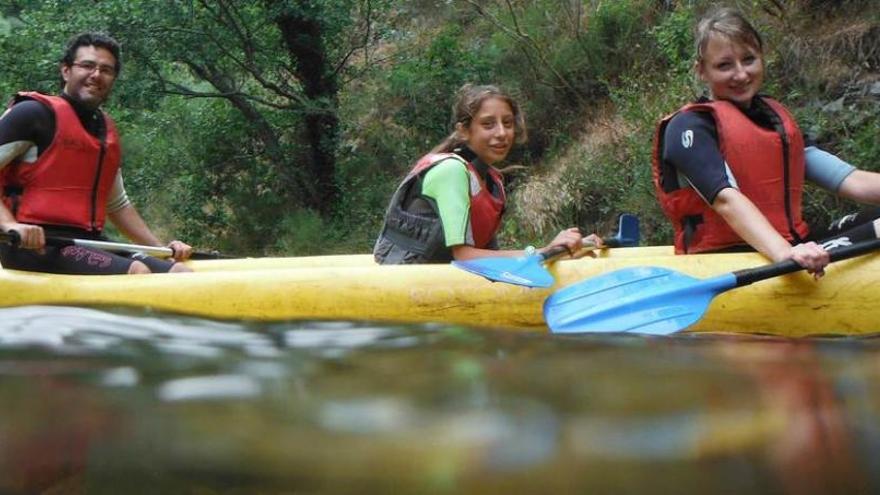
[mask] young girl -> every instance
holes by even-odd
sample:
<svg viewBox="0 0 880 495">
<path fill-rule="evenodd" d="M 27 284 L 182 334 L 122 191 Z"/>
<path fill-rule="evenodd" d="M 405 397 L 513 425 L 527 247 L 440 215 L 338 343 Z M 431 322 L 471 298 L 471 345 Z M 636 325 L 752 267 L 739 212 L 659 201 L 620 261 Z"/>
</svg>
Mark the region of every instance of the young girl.
<svg viewBox="0 0 880 495">
<path fill-rule="evenodd" d="M 505 159 L 515 143 L 523 143 L 527 137 L 523 114 L 514 100 L 495 86 L 464 85 L 459 91 L 453 110 L 454 129 L 451 135 L 418 161 L 394 194 L 386 214 L 384 224 L 373 251 L 376 261 L 381 264 L 438 263 L 492 256 L 516 257 L 524 253 L 520 250 L 498 250 L 496 235 L 500 226 L 506 200 L 501 173 L 493 166 Z M 541 252 L 554 246 L 565 246 L 570 253 L 578 253 L 583 239 L 577 228 L 570 228 L 559 233 L 549 245 L 537 251 Z M 600 246 L 602 240 L 592 234 L 586 240 Z"/>
<path fill-rule="evenodd" d="M 715 11 L 700 21 L 697 28 L 695 72 L 708 88 L 710 97 L 688 105 L 661 121 L 656 132 L 653 165 L 654 183 L 660 204 L 675 228 L 675 245 L 677 254 L 749 249 L 753 248 L 774 262 L 791 258 L 819 278 L 830 259 L 826 249 L 880 236 L 879 209 L 846 216 L 821 232 L 812 232 L 802 216 L 801 202 L 804 178 L 839 196 L 863 203 L 880 204 L 880 174 L 858 170 L 805 139 L 791 114 L 777 101 L 759 94 L 764 77 L 763 43 L 760 36 L 744 17 L 735 10 L 725 8 Z M 819 243 L 813 241 L 834 236 Z"/>
</svg>

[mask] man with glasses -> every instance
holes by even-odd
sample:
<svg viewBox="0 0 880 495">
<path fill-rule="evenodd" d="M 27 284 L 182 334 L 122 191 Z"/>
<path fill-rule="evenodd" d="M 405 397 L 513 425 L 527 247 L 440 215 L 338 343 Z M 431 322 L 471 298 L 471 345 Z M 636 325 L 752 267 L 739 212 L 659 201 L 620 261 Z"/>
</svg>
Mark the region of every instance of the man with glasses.
<svg viewBox="0 0 880 495">
<path fill-rule="evenodd" d="M 17 246 L 0 245 L 0 262 L 4 268 L 67 274 L 110 274 L 190 271 L 187 266 L 175 262 L 188 259 L 193 248 L 177 239 L 168 244 L 174 253 L 174 261 L 161 260 L 140 254 L 123 256 L 101 250 L 76 246 L 57 247 L 45 244 L 48 236 L 57 236 L 103 240 L 104 218 L 109 218 L 119 231 L 135 243 L 156 246 L 164 245 L 146 224 L 126 195 L 120 170 L 121 152 L 118 134 L 112 119 L 99 108 L 108 98 L 121 68 L 119 44 L 112 37 L 95 33 L 83 33 L 72 39 L 60 63 L 63 86 L 61 95 L 53 96 L 32 92 L 17 93 L 8 111 L 0 118 L 0 184 L 3 200 L 0 204 L 0 230 L 17 232 L 20 240 Z"/>
</svg>

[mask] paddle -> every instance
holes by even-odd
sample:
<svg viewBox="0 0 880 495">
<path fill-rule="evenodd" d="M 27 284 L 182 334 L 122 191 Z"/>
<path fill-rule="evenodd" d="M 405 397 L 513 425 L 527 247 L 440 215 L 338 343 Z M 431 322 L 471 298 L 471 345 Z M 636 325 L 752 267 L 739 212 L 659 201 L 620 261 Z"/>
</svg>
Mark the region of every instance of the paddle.
<svg viewBox="0 0 880 495">
<path fill-rule="evenodd" d="M 484 277 L 492 281 L 503 282 L 530 287 L 551 287 L 555 282 L 554 278 L 543 265 L 553 260 L 568 252 L 564 246 L 555 246 L 542 253 L 529 254 L 519 257 L 491 257 L 451 262 L 454 266 Z M 607 238 L 603 241 L 607 247 L 618 247 L 637 246 L 640 238 L 638 217 L 630 214 L 620 214 L 618 224 L 618 231 L 613 237 Z M 596 247 L 591 243 L 583 244 L 582 249 L 593 249 Z"/>
<path fill-rule="evenodd" d="M 666 335 L 684 329 L 696 322 L 702 317 L 711 301 L 717 294 L 762 280 L 802 270 L 792 259 L 764 266 L 736 271 L 704 280 L 694 278 L 665 268 L 655 267 L 636 267 L 621 269 L 576 283 L 552 294 L 544 303 L 544 319 L 553 333 L 605 332 L 630 332 L 660 335 Z M 880 249 L 880 238 L 829 251 L 831 262 L 847 259 Z"/>
<path fill-rule="evenodd" d="M 126 252 L 130 253 L 141 252 L 151 256 L 160 257 L 173 257 L 173 250 L 166 247 L 161 247 L 104 241 L 50 236 L 46 238 L 46 244 L 58 247 L 69 246 L 73 245 L 104 250 L 114 252 Z M 189 259 L 218 259 L 233 258 L 232 256 L 224 255 L 216 251 L 194 251 Z M 0 232 L 0 242 L 16 245 L 21 241 L 18 232 L 14 231 Z"/>
</svg>

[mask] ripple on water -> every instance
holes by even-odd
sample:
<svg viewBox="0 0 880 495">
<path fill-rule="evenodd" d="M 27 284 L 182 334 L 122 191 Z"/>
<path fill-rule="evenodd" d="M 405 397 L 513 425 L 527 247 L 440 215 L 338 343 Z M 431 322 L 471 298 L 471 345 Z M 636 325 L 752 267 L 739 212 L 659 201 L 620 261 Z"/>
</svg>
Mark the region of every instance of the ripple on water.
<svg viewBox="0 0 880 495">
<path fill-rule="evenodd" d="M 15 455 L 0 453 L 0 493 L 64 492 L 72 482 L 105 493 L 129 493 L 132 486 L 148 487 L 142 493 L 222 492 L 232 483 L 244 492 L 409 493 L 621 493 L 795 492 L 801 481 L 841 493 L 871 492 L 880 487 L 879 473 L 870 466 L 880 454 L 880 401 L 873 385 L 880 379 L 880 345 L 875 341 L 718 337 L 645 338 L 629 335 L 559 337 L 441 325 L 385 325 L 367 322 L 278 322 L 220 321 L 143 311 L 36 306 L 0 309 L 0 402 L 16 406 L 0 409 L 0 436 Z M 53 453 L 32 458 L 20 452 Z"/>
</svg>

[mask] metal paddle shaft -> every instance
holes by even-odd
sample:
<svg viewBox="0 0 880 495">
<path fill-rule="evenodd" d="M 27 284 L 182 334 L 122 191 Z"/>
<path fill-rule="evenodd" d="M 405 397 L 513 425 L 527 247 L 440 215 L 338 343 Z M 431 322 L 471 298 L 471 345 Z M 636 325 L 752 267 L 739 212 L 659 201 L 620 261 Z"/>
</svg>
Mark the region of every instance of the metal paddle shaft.
<svg viewBox="0 0 880 495">
<path fill-rule="evenodd" d="M 714 297 L 724 291 L 805 269 L 792 260 L 780 262 L 755 268 L 741 270 L 702 280 L 669 269 L 658 267 L 635 267 L 618 270 L 582 281 L 555 292 L 544 303 L 545 321 L 553 333 L 616 332 L 629 332 L 659 335 L 667 335 L 684 329 L 700 320 Z M 829 251 L 831 262 L 852 258 L 880 249 L 880 238 Z"/>
<path fill-rule="evenodd" d="M 538 253 L 517 257 L 491 257 L 451 262 L 454 266 L 496 282 L 502 282 L 534 288 L 544 288 L 551 287 L 555 282 L 554 276 L 543 265 L 569 252 L 564 246 L 553 246 L 543 253 Z M 640 238 L 638 217 L 630 214 L 621 214 L 618 223 L 618 231 L 615 235 L 604 240 L 605 246 L 610 247 L 638 246 Z M 584 243 L 581 249 L 596 249 L 595 245 L 591 243 Z"/>
<path fill-rule="evenodd" d="M 170 248 L 164 247 L 142 245 L 83 239 L 73 239 L 50 237 L 46 239 L 47 245 L 58 246 L 65 246 L 72 245 L 114 252 L 138 252 L 157 257 L 172 257 L 174 253 Z"/>
<path fill-rule="evenodd" d="M 72 245 L 103 250 L 113 252 L 122 252 L 133 253 L 140 252 L 151 256 L 167 258 L 173 256 L 174 252 L 171 248 L 158 246 L 152 246 L 85 239 L 58 237 L 51 236 L 46 238 L 46 244 L 57 247 L 72 246 Z M 191 259 L 208 259 L 231 258 L 215 251 L 211 252 L 200 252 L 192 252 Z M 0 233 L 0 242 L 5 242 L 16 246 L 20 241 L 20 235 L 15 231 Z"/>
</svg>

